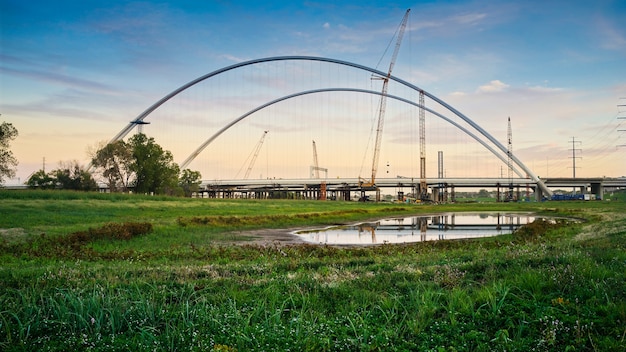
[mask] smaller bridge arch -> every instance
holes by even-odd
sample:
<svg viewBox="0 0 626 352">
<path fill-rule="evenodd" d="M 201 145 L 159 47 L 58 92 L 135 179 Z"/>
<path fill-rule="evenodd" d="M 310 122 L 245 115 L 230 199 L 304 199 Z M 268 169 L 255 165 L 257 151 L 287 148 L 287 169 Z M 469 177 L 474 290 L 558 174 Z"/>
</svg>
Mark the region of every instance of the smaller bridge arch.
<svg viewBox="0 0 626 352">
<path fill-rule="evenodd" d="M 229 129 L 238 123 L 257 112 L 270 106 L 286 100 L 305 95 L 329 92 L 351 92 L 378 95 L 383 95 L 383 93 L 376 91 L 354 88 L 322 88 L 299 92 L 284 96 L 261 105 L 249 111 L 235 119 L 223 127 L 205 141 L 180 164 L 180 168 L 184 169 L 212 142 Z M 431 109 L 413 101 L 397 96 L 389 94 L 384 94 L 389 98 L 403 102 L 425 110 L 451 124 L 474 139 L 487 149 L 507 165 L 508 161 L 506 157 L 499 153 L 483 140 L 467 129 L 439 113 Z M 512 166 L 513 170 L 521 179 L 525 177 L 516 167 Z"/>
</svg>

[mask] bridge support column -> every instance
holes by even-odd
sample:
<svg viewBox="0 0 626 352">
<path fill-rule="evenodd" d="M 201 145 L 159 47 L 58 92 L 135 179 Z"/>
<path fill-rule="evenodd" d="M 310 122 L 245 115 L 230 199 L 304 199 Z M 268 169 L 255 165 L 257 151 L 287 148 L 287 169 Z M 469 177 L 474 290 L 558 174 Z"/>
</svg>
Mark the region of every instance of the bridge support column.
<svg viewBox="0 0 626 352">
<path fill-rule="evenodd" d="M 496 202 L 501 202 L 500 186 L 499 182 L 497 185 L 496 183 Z"/>
<path fill-rule="evenodd" d="M 594 194 L 595 194 L 597 200 L 601 200 L 603 199 L 604 191 L 603 184 L 601 183 L 591 183 L 591 193 Z"/>
<path fill-rule="evenodd" d="M 543 193 L 540 187 L 535 187 L 534 191 L 535 195 L 535 201 L 540 202 L 543 200 Z"/>
</svg>

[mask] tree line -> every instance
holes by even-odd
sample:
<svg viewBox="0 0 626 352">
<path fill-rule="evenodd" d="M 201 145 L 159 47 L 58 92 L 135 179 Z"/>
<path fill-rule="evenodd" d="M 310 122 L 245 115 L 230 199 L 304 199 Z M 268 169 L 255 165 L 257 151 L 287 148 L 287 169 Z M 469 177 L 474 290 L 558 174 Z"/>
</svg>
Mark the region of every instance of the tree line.
<svg viewBox="0 0 626 352">
<path fill-rule="evenodd" d="M 201 180 L 200 172 L 187 169 L 181 171 L 178 165 L 174 162 L 172 152 L 163 149 L 153 138 L 140 133 L 133 136 L 126 141 L 122 140 L 106 144 L 92 154 L 90 166 L 84 167 L 76 161 L 61 163 L 57 169 L 47 172 L 42 168 L 31 175 L 25 184 L 30 188 L 45 189 L 64 189 L 86 191 L 93 191 L 99 188 L 96 178 L 102 181 L 111 192 L 132 192 L 144 194 L 161 194 L 177 196 L 189 196 L 194 192 L 198 191 Z M 0 186 L 4 181 L 4 177 L 14 177 L 17 162 L 9 147 L 10 141 L 16 138 L 18 134 L 17 130 L 9 123 L 3 122 L 0 126 Z"/>
</svg>

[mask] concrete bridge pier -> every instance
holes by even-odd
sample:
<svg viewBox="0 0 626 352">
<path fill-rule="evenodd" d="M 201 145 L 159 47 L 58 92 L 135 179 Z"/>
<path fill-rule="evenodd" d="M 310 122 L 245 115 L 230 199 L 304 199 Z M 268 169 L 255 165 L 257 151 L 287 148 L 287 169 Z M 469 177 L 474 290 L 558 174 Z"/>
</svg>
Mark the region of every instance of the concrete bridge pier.
<svg viewBox="0 0 626 352">
<path fill-rule="evenodd" d="M 438 202 L 440 201 L 440 193 L 439 188 L 435 187 L 433 187 L 432 192 L 432 200 Z"/>
<path fill-rule="evenodd" d="M 543 197 L 543 193 L 540 187 L 534 187 L 535 201 L 540 202 L 542 201 Z"/>
<path fill-rule="evenodd" d="M 591 184 L 591 193 L 594 194 L 595 194 L 597 200 L 602 200 L 604 195 L 604 188 L 602 183 L 600 182 L 594 182 L 592 183 Z"/>
</svg>

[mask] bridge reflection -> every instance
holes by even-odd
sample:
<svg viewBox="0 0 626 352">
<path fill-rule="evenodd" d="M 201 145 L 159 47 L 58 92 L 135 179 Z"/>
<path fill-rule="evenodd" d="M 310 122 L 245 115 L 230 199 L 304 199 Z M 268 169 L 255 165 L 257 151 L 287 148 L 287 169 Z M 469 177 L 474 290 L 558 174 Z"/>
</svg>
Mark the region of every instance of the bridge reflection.
<svg viewBox="0 0 626 352">
<path fill-rule="evenodd" d="M 362 223 L 349 226 L 334 227 L 312 231 L 305 231 L 294 233 L 307 242 L 316 243 L 342 245 L 358 245 L 420 242 L 436 240 L 447 240 L 486 237 L 512 233 L 518 228 L 533 221 L 536 217 L 531 214 L 523 213 L 446 213 L 433 215 L 385 219 L 374 222 Z"/>
</svg>

